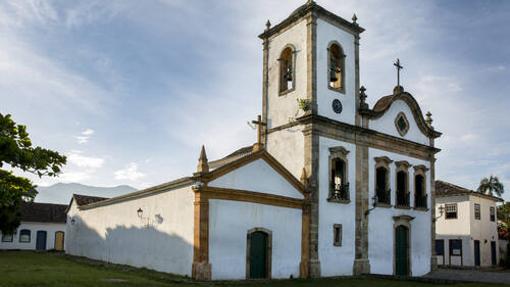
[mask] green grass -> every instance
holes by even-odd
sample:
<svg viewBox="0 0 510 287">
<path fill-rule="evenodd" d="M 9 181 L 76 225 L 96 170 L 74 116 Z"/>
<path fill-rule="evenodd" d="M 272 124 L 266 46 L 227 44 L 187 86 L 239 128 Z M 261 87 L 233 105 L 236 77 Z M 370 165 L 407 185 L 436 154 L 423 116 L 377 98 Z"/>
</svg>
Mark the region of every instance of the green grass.
<svg viewBox="0 0 510 287">
<path fill-rule="evenodd" d="M 475 287 L 480 286 L 499 286 L 487 284 L 451 284 L 447 285 L 435 284 L 413 281 L 404 281 L 370 278 L 345 278 L 310 280 L 290 280 L 238 282 L 217 282 L 213 283 L 193 282 L 187 278 L 152 271 L 144 269 L 140 269 L 119 265 L 107 264 L 86 259 L 67 256 L 55 253 L 44 253 L 12 251 L 8 252 L 0 252 L 0 286 L 26 286 L 79 287 L 92 286 L 96 287 L 109 286 L 142 286 L 146 287 L 159 286 L 178 287 L 235 286 L 245 286 L 254 287 L 258 286 L 279 287 L 310 287 L 314 286 L 329 287 L 359 286 L 410 287 L 414 286 L 418 287 L 463 286 Z"/>
</svg>

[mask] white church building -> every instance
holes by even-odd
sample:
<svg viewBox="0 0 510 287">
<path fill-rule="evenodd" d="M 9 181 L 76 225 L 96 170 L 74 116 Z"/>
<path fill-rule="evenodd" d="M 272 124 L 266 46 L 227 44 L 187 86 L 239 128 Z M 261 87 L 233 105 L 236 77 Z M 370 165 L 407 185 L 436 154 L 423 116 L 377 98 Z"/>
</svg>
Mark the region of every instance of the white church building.
<svg viewBox="0 0 510 287">
<path fill-rule="evenodd" d="M 270 23 L 259 37 L 263 40 L 263 75 L 262 114 L 256 122 L 259 128 L 257 144 L 239 150 L 220 160 L 208 161 L 204 147 L 200 155 L 197 170 L 193 175 L 129 194 L 79 205 L 73 199 L 68 210 L 66 250 L 69 254 L 189 276 L 201 280 L 316 277 L 355 275 L 368 273 L 404 276 L 422 276 L 435 267 L 434 186 L 435 154 L 440 150 L 434 147 L 434 142 L 441 134 L 433 128 L 430 114 L 425 118 L 416 100 L 398 84 L 391 94 L 383 97 L 371 108 L 367 105 L 365 90 L 360 84 L 359 49 L 360 34 L 365 30 L 358 25 L 356 17 L 348 21 L 326 10 L 312 1 L 308 1 L 279 24 L 272 27 Z"/>
</svg>

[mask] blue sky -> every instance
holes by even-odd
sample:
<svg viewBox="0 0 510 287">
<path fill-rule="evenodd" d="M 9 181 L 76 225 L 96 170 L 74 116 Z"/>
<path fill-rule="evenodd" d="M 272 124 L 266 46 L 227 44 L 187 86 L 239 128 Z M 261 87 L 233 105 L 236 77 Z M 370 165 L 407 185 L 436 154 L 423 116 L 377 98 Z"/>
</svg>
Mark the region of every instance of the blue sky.
<svg viewBox="0 0 510 287">
<path fill-rule="evenodd" d="M 224 1 L 194 0 L 127 1 L 13 1 L 0 1 L 0 113 L 11 113 L 18 122 L 27 124 L 35 144 L 61 151 L 69 156 L 69 163 L 59 179 L 33 179 L 42 186 L 60 181 L 105 186 L 127 184 L 141 188 L 190 174 L 195 168 L 201 144 L 205 144 L 210 158 L 216 158 L 255 141 L 256 133 L 246 124 L 260 113 L 262 49 L 258 36 L 268 18 L 273 24 L 280 21 L 305 1 L 248 0 Z M 424 110 L 433 112 L 434 126 L 445 134 L 435 144 L 443 150 L 438 156 L 436 177 L 474 189 L 482 176 L 498 175 L 508 188 L 506 198 L 510 200 L 510 121 L 507 117 L 510 106 L 510 22 L 510 1 L 347 1 L 319 0 L 318 4 L 347 19 L 356 13 L 360 24 L 366 29 L 361 38 L 361 83 L 367 87 L 368 101 L 372 106 L 379 97 L 389 94 L 395 84 L 394 60 L 399 57 L 405 67 L 402 76 L 403 86 L 416 97 Z"/>
</svg>

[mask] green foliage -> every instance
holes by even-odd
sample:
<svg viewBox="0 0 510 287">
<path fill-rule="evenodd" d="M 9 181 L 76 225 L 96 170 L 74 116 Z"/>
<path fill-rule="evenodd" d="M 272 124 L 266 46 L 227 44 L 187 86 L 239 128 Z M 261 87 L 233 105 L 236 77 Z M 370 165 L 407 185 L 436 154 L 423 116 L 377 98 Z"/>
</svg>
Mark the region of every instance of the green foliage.
<svg viewBox="0 0 510 287">
<path fill-rule="evenodd" d="M 297 100 L 299 109 L 303 110 L 305 112 L 309 111 L 311 108 L 311 101 L 308 99 L 302 99 L 298 98 Z"/>
<path fill-rule="evenodd" d="M 478 188 L 477 191 L 484 194 L 488 194 L 492 196 L 494 195 L 500 197 L 504 192 L 504 187 L 502 183 L 499 180 L 497 176 L 492 176 L 492 175 L 488 178 L 484 178 L 482 179 Z"/>
<path fill-rule="evenodd" d="M 38 147 L 33 147 L 26 126 L 17 124 L 12 120 L 11 115 L 2 115 L 0 112 L 0 230 L 4 233 L 9 233 L 15 230 L 19 224 L 20 217 L 19 208 L 23 200 L 29 201 L 34 199 L 37 193 L 34 186 L 31 181 L 25 178 L 16 176 L 11 172 L 3 169 L 7 165 L 13 168 L 18 168 L 25 172 L 30 172 L 40 177 L 45 176 L 57 176 L 66 162 L 66 157 L 54 151 Z"/>
</svg>

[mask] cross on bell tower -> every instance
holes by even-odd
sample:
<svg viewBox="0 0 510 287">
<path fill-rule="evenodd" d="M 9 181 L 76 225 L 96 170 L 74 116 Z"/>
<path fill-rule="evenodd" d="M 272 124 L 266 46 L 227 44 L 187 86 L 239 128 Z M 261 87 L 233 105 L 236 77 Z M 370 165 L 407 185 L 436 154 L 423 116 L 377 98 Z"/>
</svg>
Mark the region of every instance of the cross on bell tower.
<svg viewBox="0 0 510 287">
<path fill-rule="evenodd" d="M 257 125 L 257 142 L 253 147 L 253 151 L 258 151 L 263 149 L 263 142 L 262 144 L 263 138 L 263 128 L 267 125 L 266 123 L 262 121 L 262 119 L 261 115 L 258 115 L 257 120 L 253 120 L 252 123 L 256 125 Z"/>
</svg>

